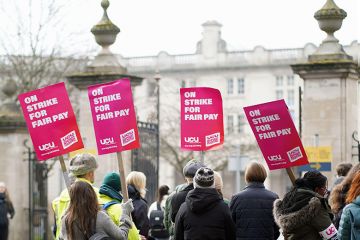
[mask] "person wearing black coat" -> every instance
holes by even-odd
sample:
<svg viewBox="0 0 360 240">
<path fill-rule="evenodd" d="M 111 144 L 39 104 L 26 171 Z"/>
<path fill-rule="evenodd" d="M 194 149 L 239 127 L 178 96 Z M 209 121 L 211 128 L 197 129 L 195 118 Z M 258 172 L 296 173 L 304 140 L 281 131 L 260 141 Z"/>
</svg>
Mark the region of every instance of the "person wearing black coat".
<svg viewBox="0 0 360 240">
<path fill-rule="evenodd" d="M 231 218 L 230 212 L 229 208 L 215 188 L 214 181 L 214 172 L 208 168 L 200 168 L 196 173 L 194 180 L 194 189 L 189 192 L 184 203 L 181 206 L 176 216 L 175 225 L 175 240 L 235 240 L 235 226 Z"/>
<path fill-rule="evenodd" d="M 202 163 L 195 160 L 192 160 L 187 163 L 183 169 L 183 174 L 188 184 L 185 188 L 174 194 L 171 200 L 171 221 L 174 222 L 177 214 L 180 207 L 185 201 L 188 192 L 194 189 L 193 183 L 193 179 L 197 170 L 202 167 L 206 166 Z"/>
<path fill-rule="evenodd" d="M 144 199 L 145 195 L 146 177 L 142 172 L 133 171 L 127 176 L 126 180 L 128 185 L 128 190 L 129 196 L 133 201 L 134 210 L 131 212 L 132 219 L 136 227 L 139 231 L 139 234 L 147 238 L 150 226 L 149 220 L 147 215 L 148 211 L 148 206 L 146 200 Z"/>
<path fill-rule="evenodd" d="M 248 185 L 241 192 L 233 196 L 230 203 L 230 209 L 232 218 L 236 226 L 236 239 L 239 240 L 266 240 L 276 240 L 279 236 L 279 229 L 274 220 L 273 213 L 272 214 L 274 200 L 278 199 L 278 195 L 266 189 L 263 184 L 267 176 L 266 170 L 262 164 L 254 161 L 247 166 L 245 173 L 245 178 Z"/>
</svg>

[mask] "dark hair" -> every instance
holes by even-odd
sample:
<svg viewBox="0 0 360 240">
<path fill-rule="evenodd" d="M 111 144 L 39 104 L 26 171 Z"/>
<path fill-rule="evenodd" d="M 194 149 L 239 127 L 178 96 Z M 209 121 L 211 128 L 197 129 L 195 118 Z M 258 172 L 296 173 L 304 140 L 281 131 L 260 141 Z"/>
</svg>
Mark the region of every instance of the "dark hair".
<svg viewBox="0 0 360 240">
<path fill-rule="evenodd" d="M 306 172 L 302 179 L 300 178 L 296 179 L 295 183 L 296 187 L 301 188 L 308 188 L 314 191 L 315 191 L 316 188 L 320 188 L 326 186 L 327 178 L 326 176 L 322 175 L 319 171 L 315 170 L 311 170 L 307 172 Z"/>
<path fill-rule="evenodd" d="M 159 187 L 158 191 L 158 195 L 157 202 L 160 203 L 161 203 L 161 200 L 162 202 L 164 196 L 169 194 L 169 187 L 167 185 L 163 185 Z"/>
<path fill-rule="evenodd" d="M 336 166 L 336 171 L 338 176 L 346 176 L 352 167 L 352 164 L 350 163 L 342 163 Z"/>
<path fill-rule="evenodd" d="M 74 225 L 83 233 L 86 238 L 88 238 L 92 235 L 95 228 L 97 214 L 99 209 L 98 204 L 97 196 L 91 185 L 82 181 L 78 181 L 72 184 L 69 192 L 70 198 L 70 202 L 65 218 L 65 223 L 67 235 L 69 240 L 76 240 L 74 237 Z"/>
</svg>

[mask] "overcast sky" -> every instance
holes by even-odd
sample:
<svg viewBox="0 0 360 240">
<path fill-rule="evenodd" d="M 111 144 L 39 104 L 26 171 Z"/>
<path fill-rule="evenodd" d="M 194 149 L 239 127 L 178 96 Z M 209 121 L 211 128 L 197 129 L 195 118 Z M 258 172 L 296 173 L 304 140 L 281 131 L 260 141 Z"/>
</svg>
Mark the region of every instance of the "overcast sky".
<svg viewBox="0 0 360 240">
<path fill-rule="evenodd" d="M 197 41 L 201 39 L 202 28 L 201 24 L 208 20 L 216 20 L 222 24 L 222 37 L 228 44 L 228 49 L 235 50 L 251 49 L 258 44 L 268 48 L 281 48 L 302 47 L 308 42 L 312 42 L 317 45 L 327 36 L 319 29 L 317 21 L 313 17 L 314 13 L 325 4 L 326 0 L 180 0 L 110 0 L 110 6 L 108 12 L 110 18 L 121 30 L 116 43 L 112 47 L 112 51 L 127 56 L 155 55 L 164 50 L 171 54 L 194 53 Z M 359 0 L 335 0 L 336 4 L 347 12 L 348 16 L 344 21 L 342 27 L 335 35 L 342 44 L 349 44 L 354 40 L 360 40 L 360 5 Z M 80 6 L 85 3 L 87 7 L 81 9 L 81 16 L 77 19 L 82 22 L 80 26 L 85 29 L 98 21 L 101 17 L 100 0 L 77 0 L 76 6 Z"/>
<path fill-rule="evenodd" d="M 249 50 L 260 44 L 266 48 L 292 48 L 303 47 L 306 43 L 311 42 L 317 45 L 326 37 L 325 33 L 320 30 L 317 22 L 313 17 L 314 13 L 324 5 L 327 0 L 110 0 L 110 6 L 108 12 L 110 19 L 121 29 L 116 42 L 112 47 L 112 51 L 127 57 L 136 56 L 156 55 L 161 51 L 165 51 L 171 54 L 179 54 L 194 53 L 197 41 L 201 39 L 203 30 L 201 24 L 209 20 L 215 20 L 222 24 L 222 38 L 227 42 L 228 50 Z M 69 3 L 66 13 L 63 17 L 63 21 L 71 22 L 70 31 L 81 32 L 81 37 L 88 43 L 80 46 L 78 50 L 82 52 L 95 47 L 93 37 L 90 31 L 91 27 L 99 21 L 102 15 L 101 0 L 58 0 Z M 343 45 L 349 44 L 355 40 L 360 40 L 360 0 L 335 0 L 336 4 L 347 12 L 348 16 L 344 21 L 342 28 L 335 35 Z M 22 3 L 28 2 L 25 0 L 12 0 Z"/>
</svg>

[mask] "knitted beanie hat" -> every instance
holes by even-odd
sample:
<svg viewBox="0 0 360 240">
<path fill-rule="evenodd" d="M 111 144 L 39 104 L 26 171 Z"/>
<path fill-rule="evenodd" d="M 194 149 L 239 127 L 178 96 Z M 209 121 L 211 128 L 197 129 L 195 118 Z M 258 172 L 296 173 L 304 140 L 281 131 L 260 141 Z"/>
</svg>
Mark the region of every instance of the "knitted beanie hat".
<svg viewBox="0 0 360 240">
<path fill-rule="evenodd" d="M 194 179 L 194 187 L 197 188 L 213 188 L 215 187 L 214 178 L 214 172 L 212 169 L 205 167 L 200 167 L 196 172 Z"/>
<path fill-rule="evenodd" d="M 111 172 L 111 173 L 106 174 L 103 181 L 102 185 L 106 185 L 110 187 L 116 191 L 118 192 L 121 191 L 121 185 L 120 176 L 119 174 L 115 172 Z"/>
</svg>

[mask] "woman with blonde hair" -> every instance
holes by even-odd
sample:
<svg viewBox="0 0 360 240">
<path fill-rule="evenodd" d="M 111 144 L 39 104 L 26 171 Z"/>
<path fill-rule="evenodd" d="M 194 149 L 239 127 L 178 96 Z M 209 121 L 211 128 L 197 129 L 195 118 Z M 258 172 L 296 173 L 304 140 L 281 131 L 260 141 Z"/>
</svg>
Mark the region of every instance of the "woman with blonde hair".
<svg viewBox="0 0 360 240">
<path fill-rule="evenodd" d="M 236 239 L 263 239 L 274 240 L 279 237 L 279 228 L 275 223 L 274 218 L 272 213 L 274 201 L 278 198 L 278 195 L 266 189 L 264 183 L 267 177 L 267 173 L 265 168 L 262 164 L 255 161 L 252 161 L 247 165 L 245 173 L 245 179 L 247 186 L 239 193 L 233 196 L 230 203 L 230 209 L 233 220 L 236 226 Z"/>
<path fill-rule="evenodd" d="M 350 186 L 350 188 L 347 194 L 346 201 L 346 205 L 343 210 L 341 217 L 339 228 L 339 239 L 346 240 L 360 239 L 360 172 L 358 171 L 355 175 L 353 180 Z"/>
<path fill-rule="evenodd" d="M 8 238 L 9 217 L 12 219 L 15 213 L 14 208 L 10 199 L 10 197 L 7 189 L 5 183 L 1 182 L 0 183 L 0 240 L 7 240 Z"/>
<path fill-rule="evenodd" d="M 136 226 L 139 231 L 139 233 L 147 238 L 149 230 L 149 220 L 147 215 L 148 211 L 148 206 L 146 200 L 144 199 L 146 194 L 146 177 L 144 173 L 136 171 L 132 171 L 127 175 L 126 181 L 128 188 L 129 197 L 133 200 L 134 210 L 132 213 L 132 219 Z"/>
<path fill-rule="evenodd" d="M 100 211 L 97 196 L 93 188 L 89 183 L 81 181 L 77 181 L 72 184 L 69 191 L 70 199 L 70 204 L 65 214 L 62 219 L 62 225 L 59 240 L 82 240 L 89 239 L 90 237 L 98 239 L 94 236 L 99 235 L 103 237 L 111 237 L 111 239 L 126 240 L 128 239 L 128 231 L 132 224 L 129 216 L 133 208 L 131 201 L 128 201 L 122 205 L 122 215 L 120 219 L 121 224 L 118 227 L 104 211 Z"/>
</svg>

